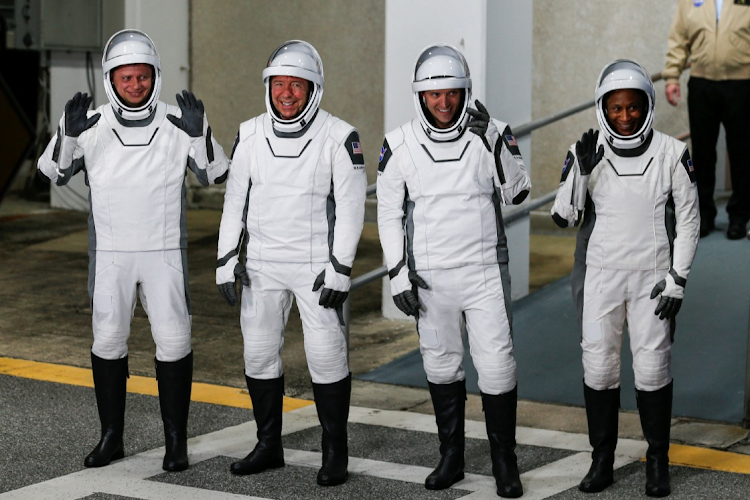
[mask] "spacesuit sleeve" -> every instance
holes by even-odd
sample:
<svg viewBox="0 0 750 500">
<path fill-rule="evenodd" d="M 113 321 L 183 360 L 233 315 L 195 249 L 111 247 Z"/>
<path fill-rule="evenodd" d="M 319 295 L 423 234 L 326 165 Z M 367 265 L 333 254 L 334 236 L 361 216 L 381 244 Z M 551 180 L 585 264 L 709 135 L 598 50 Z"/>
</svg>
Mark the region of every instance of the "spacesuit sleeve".
<svg viewBox="0 0 750 500">
<path fill-rule="evenodd" d="M 566 156 L 562 171 L 561 179 L 554 203 L 551 211 L 551 215 L 555 223 L 560 227 L 564 228 L 566 227 L 577 226 L 580 221 L 588 187 L 588 181 L 590 176 L 582 176 L 573 147 L 571 147 Z"/>
<path fill-rule="evenodd" d="M 662 74 L 667 83 L 677 83 L 682 72 L 687 62 L 690 52 L 690 48 L 684 9 L 687 5 L 686 1 L 680 0 L 678 5 L 668 38 L 668 50 L 666 56 L 666 62 Z"/>
<path fill-rule="evenodd" d="M 679 160 L 672 168 L 672 197 L 675 205 L 676 233 L 673 244 L 672 269 L 680 278 L 687 279 L 696 251 L 699 237 L 700 220 L 697 191 L 693 166 L 687 148 L 685 146 Z"/>
<path fill-rule="evenodd" d="M 211 184 L 221 184 L 226 180 L 228 175 L 229 161 L 222 148 L 212 135 L 212 130 L 208 123 L 206 115 L 204 113 L 203 126 L 203 135 L 199 137 L 190 138 L 190 148 L 188 160 L 188 166 L 195 174 L 202 186 L 207 186 Z"/>
<path fill-rule="evenodd" d="M 517 141 L 509 126 L 493 120 L 494 124 L 502 131 L 495 143 L 494 154 L 497 172 L 496 183 L 501 190 L 504 203 L 516 205 L 524 201 L 530 192 L 531 186 L 531 181 L 521 156 Z"/>
<path fill-rule="evenodd" d="M 64 131 L 65 119 L 65 115 L 63 114 L 56 133 L 49 142 L 38 162 L 37 166 L 40 173 L 49 180 L 57 185 L 66 185 L 74 175 L 79 171 L 84 169 L 85 165 L 83 155 L 83 151 L 78 145 L 79 138 L 66 136 Z M 89 111 L 87 115 L 91 116 L 95 112 Z"/>
<path fill-rule="evenodd" d="M 387 137 L 382 146 L 377 179 L 377 194 L 378 204 L 377 217 L 380 241 L 391 280 L 391 291 L 394 296 L 412 286 L 406 277 L 408 270 L 404 265 L 406 258 L 405 254 L 404 209 L 406 197 L 406 184 L 398 162 L 398 152 L 395 156 Z M 401 144 L 395 143 L 397 148 Z"/>
<path fill-rule="evenodd" d="M 250 156 L 247 152 L 246 144 L 240 143 L 240 133 L 238 133 L 235 143 L 229 171 L 219 232 L 217 262 L 216 284 L 221 284 L 235 281 L 234 269 L 239 260 L 239 256 L 245 233 L 245 226 L 246 208 L 252 183 L 250 176 Z"/>
<path fill-rule="evenodd" d="M 351 130 L 344 141 L 334 152 L 332 170 L 333 193 L 335 204 L 335 217 L 332 254 L 341 266 L 352 267 L 364 223 L 365 204 L 367 185 L 367 179 L 362 148 L 357 130 Z"/>
</svg>

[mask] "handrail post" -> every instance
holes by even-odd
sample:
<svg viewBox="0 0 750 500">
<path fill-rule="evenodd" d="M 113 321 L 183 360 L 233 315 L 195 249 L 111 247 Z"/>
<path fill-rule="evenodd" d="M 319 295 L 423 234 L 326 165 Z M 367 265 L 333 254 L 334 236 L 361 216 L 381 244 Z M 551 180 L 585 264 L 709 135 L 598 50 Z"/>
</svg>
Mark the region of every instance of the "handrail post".
<svg viewBox="0 0 750 500">
<path fill-rule="evenodd" d="M 742 427 L 746 429 L 750 429 L 750 311 L 748 317 L 747 349 L 746 360 L 746 371 L 744 395 L 744 412 L 743 416 Z"/>
</svg>

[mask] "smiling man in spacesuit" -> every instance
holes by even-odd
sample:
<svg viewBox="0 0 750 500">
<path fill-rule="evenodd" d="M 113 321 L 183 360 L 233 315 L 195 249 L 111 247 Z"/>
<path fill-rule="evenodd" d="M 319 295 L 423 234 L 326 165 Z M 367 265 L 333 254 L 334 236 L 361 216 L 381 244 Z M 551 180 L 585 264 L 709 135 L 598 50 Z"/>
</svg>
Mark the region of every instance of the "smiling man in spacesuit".
<svg viewBox="0 0 750 500">
<path fill-rule="evenodd" d="M 67 103 L 58 130 L 37 164 L 41 173 L 58 185 L 65 185 L 78 171 L 83 171 L 90 189 L 89 246 L 89 294 L 92 302 L 94 342 L 90 353 L 102 434 L 100 442 L 84 461 L 87 467 L 100 467 L 124 456 L 123 436 L 128 360 L 127 341 L 137 293 L 148 315 L 156 348 L 156 368 L 166 447 L 163 469 L 174 472 L 188 468 L 187 445 L 187 425 L 192 381 L 191 308 L 188 288 L 185 169 L 193 170 L 202 185 L 224 182 L 229 162 L 220 145 L 213 140 L 201 102 L 187 91 L 177 96 L 179 108 L 158 101 L 161 84 L 160 58 L 152 41 L 144 32 L 126 29 L 113 35 L 106 45 L 102 61 L 105 89 L 109 102 L 90 112 L 91 97 L 78 93 Z"/>
<path fill-rule="evenodd" d="M 597 81 L 595 96 L 599 131 L 588 130 L 568 151 L 557 196 L 552 209 L 552 217 L 561 228 L 581 224 L 577 242 L 572 280 L 573 294 L 582 328 L 584 391 L 591 444 L 593 448 L 591 468 L 578 487 L 584 492 L 599 492 L 612 484 L 614 455 L 617 442 L 620 393 L 620 354 L 624 322 L 628 324 L 638 406 L 644 435 L 649 443 L 646 468 L 646 495 L 665 496 L 670 493 L 668 459 L 673 383 L 671 371 L 671 352 L 676 316 L 680 308 L 687 279 L 697 247 L 700 222 L 694 170 L 685 144 L 652 129 L 655 93 L 650 77 L 640 65 L 631 60 L 618 60 L 606 65 Z"/>
<path fill-rule="evenodd" d="M 417 118 L 386 134 L 380 157 L 377 186 L 379 231 L 395 304 L 406 314 L 416 316 L 422 356 L 438 427 L 441 461 L 424 483 L 427 489 L 444 489 L 464 478 L 464 440 L 465 386 L 463 332 L 468 332 L 473 362 L 477 369 L 498 495 L 515 498 L 523 494 L 514 450 L 517 394 L 510 311 L 510 281 L 507 246 L 500 205 L 521 203 L 532 187 L 510 126 L 492 118 L 477 100 L 477 110 L 470 109 L 471 83 L 469 68 L 462 54 L 452 46 L 440 44 L 426 48 L 416 62 L 412 86 Z"/>
<path fill-rule="evenodd" d="M 266 89 L 266 113 L 241 124 L 233 152 L 220 229 L 216 281 L 220 291 L 230 305 L 237 302 L 236 280 L 242 283 L 240 322 L 244 341 L 245 376 L 258 428 L 258 444 L 247 457 L 230 465 L 234 474 L 253 474 L 284 465 L 281 437 L 284 382 L 281 352 L 284 341 L 284 331 L 292 303 L 296 299 L 302 322 L 305 350 L 319 419 L 322 427 L 322 464 L 316 482 L 326 487 L 346 482 L 348 460 L 347 429 L 351 384 L 348 362 L 348 348 L 342 323 L 341 308 L 349 292 L 351 268 L 363 226 L 367 179 L 361 145 L 357 129 L 319 108 L 324 86 L 323 64 L 315 48 L 307 42 L 291 40 L 274 49 L 262 74 Z"/>
</svg>

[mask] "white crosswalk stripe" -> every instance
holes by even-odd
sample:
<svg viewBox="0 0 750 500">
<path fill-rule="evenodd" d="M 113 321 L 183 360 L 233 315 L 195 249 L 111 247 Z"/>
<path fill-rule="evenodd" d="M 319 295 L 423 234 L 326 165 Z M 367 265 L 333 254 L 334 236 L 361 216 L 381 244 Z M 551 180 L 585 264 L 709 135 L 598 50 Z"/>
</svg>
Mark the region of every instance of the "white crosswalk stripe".
<svg viewBox="0 0 750 500">
<path fill-rule="evenodd" d="M 164 472 L 161 468 L 164 449 L 158 448 L 123 459 L 103 468 L 88 469 L 2 494 L 0 500 L 53 500 L 78 499 L 97 493 L 153 500 L 175 499 L 184 500 L 264 500 L 259 497 L 247 496 L 147 480 Z M 544 499 L 574 487 L 586 473 L 590 464 L 590 447 L 586 435 L 519 427 L 516 432 L 519 445 L 530 445 L 578 452 L 567 457 L 526 472 L 521 477 L 524 488 L 524 499 Z M 190 439 L 189 444 L 191 466 L 219 456 L 242 458 L 256 445 L 256 426 L 254 420 L 246 423 Z M 433 415 L 352 407 L 349 422 L 406 430 L 436 433 L 437 429 Z M 350 473 L 422 485 L 431 468 L 350 457 L 348 469 Z M 494 479 L 490 476 L 467 474 L 465 479 L 452 486 L 456 489 L 466 491 L 465 500 L 497 499 Z M 283 414 L 283 435 L 291 434 L 319 425 L 314 405 Z M 635 461 L 644 455 L 647 445 L 640 441 L 619 439 L 615 468 L 622 467 Z M 322 460 L 320 453 L 285 448 L 286 464 L 318 469 Z M 466 438 L 487 439 L 484 422 L 466 421 Z"/>
</svg>

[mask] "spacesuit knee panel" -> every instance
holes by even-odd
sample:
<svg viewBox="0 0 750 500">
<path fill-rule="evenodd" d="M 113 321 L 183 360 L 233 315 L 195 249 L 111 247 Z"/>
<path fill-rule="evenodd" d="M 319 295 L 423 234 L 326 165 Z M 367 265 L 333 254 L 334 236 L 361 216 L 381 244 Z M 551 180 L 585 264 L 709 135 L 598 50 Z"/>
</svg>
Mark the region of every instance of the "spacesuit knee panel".
<svg viewBox="0 0 750 500">
<path fill-rule="evenodd" d="M 605 354 L 588 352 L 584 350 L 582 357 L 585 383 L 591 388 L 597 390 L 605 390 L 619 387 L 620 381 L 620 356 L 615 354 Z"/>
<path fill-rule="evenodd" d="M 281 377 L 283 371 L 283 367 L 281 355 L 281 350 L 283 346 L 283 338 L 281 334 L 274 330 L 243 330 L 244 358 L 246 375 L 252 378 L 259 378 L 264 379 Z"/>
<path fill-rule="evenodd" d="M 516 385 L 516 363 L 514 357 L 509 354 L 496 355 L 491 357 L 485 356 L 478 356 L 473 353 L 472 358 L 479 377 L 478 383 L 480 391 L 485 394 L 496 395 L 506 393 L 513 389 Z"/>
<path fill-rule="evenodd" d="M 428 350 L 422 349 L 423 365 L 428 381 L 434 384 L 450 384 L 465 379 L 465 373 L 461 365 L 462 360 L 460 356 L 452 354 L 446 354 L 438 355 Z"/>
<path fill-rule="evenodd" d="M 128 354 L 127 341 L 129 335 L 129 331 L 108 331 L 94 328 L 94 341 L 91 350 L 97 357 L 107 360 L 114 360 L 122 358 Z"/>
<path fill-rule="evenodd" d="M 338 382 L 349 375 L 347 352 L 347 347 L 343 333 L 338 332 L 321 335 L 306 330 L 305 335 L 305 348 L 309 370 L 313 382 L 317 384 L 328 384 Z"/>
<path fill-rule="evenodd" d="M 671 367 L 671 352 L 640 351 L 634 357 L 633 362 L 633 366 L 635 382 L 635 387 L 640 390 L 647 391 L 654 391 L 662 388 L 669 384 L 672 380 Z"/>
<path fill-rule="evenodd" d="M 156 344 L 156 359 L 165 362 L 173 362 L 182 359 L 190 353 L 192 349 L 191 344 L 191 329 L 190 324 L 176 323 L 169 325 L 152 325 L 152 335 Z"/>
</svg>

